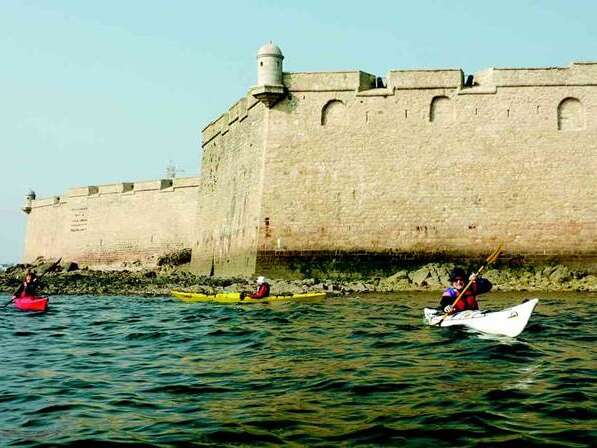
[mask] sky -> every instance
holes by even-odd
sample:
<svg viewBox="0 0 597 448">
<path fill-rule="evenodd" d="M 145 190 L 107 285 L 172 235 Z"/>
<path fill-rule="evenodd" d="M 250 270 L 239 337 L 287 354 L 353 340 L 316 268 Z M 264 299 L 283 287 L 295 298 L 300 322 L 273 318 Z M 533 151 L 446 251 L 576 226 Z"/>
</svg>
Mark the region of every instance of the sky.
<svg viewBox="0 0 597 448">
<path fill-rule="evenodd" d="M 462 68 L 466 74 L 490 67 L 533 67 L 566 66 L 572 61 L 597 61 L 597 2 L 580 0 L 553 1 L 509 0 L 493 1 L 427 0 L 407 1 L 237 1 L 213 2 L 152 0 L 52 1 L 0 1 L 0 209 L 0 263 L 20 262 L 23 251 L 27 216 L 21 210 L 26 193 L 32 188 L 39 198 L 62 195 L 70 187 L 161 178 L 170 163 L 178 168 L 180 177 L 199 175 L 201 151 L 201 130 L 247 92 L 256 81 L 256 50 L 271 39 L 285 54 L 284 71 L 362 70 L 382 77 L 391 69 L 428 68 Z"/>
</svg>

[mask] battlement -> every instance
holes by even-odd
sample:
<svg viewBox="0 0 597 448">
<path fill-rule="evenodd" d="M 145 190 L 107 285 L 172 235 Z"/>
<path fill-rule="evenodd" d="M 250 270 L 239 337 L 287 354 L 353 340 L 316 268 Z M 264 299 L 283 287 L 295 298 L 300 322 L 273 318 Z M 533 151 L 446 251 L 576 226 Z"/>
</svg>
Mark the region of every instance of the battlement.
<svg viewBox="0 0 597 448">
<path fill-rule="evenodd" d="M 475 83 L 481 86 L 510 87 L 553 86 L 592 85 L 597 85 L 597 62 L 573 62 L 567 67 L 527 68 L 490 68 L 476 73 L 474 77 Z"/>
<path fill-rule="evenodd" d="M 304 92 L 315 91 L 319 92 L 326 91 L 359 91 L 371 89 L 375 86 L 376 77 L 374 75 L 360 71 L 343 71 L 339 72 L 304 72 L 284 73 L 283 80 L 287 89 L 292 92 Z"/>
<path fill-rule="evenodd" d="M 67 202 L 71 199 L 77 199 L 86 197 L 93 198 L 107 195 L 124 194 L 132 194 L 150 191 L 163 192 L 169 192 L 186 188 L 197 188 L 199 185 L 199 177 L 182 177 L 184 178 L 164 179 L 145 181 L 113 183 L 94 186 L 74 187 L 70 189 L 62 196 L 55 196 L 31 200 L 27 200 L 27 207 L 30 209 L 59 205 Z"/>
<path fill-rule="evenodd" d="M 282 78 L 286 91 L 291 94 L 326 92 L 352 92 L 358 97 L 395 96 L 397 91 L 420 91 L 436 89 L 452 89 L 456 95 L 475 94 L 495 94 L 499 88 L 549 87 L 564 86 L 588 86 L 597 85 L 597 62 L 573 62 L 567 67 L 523 68 L 489 68 L 475 73 L 471 84 L 465 84 L 463 70 L 458 68 L 442 69 L 413 69 L 391 70 L 383 80 L 369 73 L 357 70 L 353 71 L 319 72 L 284 72 Z M 261 103 L 249 93 L 231 106 L 229 110 L 207 125 L 203 130 L 203 147 L 219 135 L 225 135 L 231 127 L 237 125 L 249 116 L 252 109 Z"/>
<path fill-rule="evenodd" d="M 464 75 L 462 69 L 443 69 L 439 70 L 394 70 L 390 71 L 387 78 L 388 86 L 398 89 L 424 89 L 449 88 L 458 89 L 462 87 Z"/>
</svg>

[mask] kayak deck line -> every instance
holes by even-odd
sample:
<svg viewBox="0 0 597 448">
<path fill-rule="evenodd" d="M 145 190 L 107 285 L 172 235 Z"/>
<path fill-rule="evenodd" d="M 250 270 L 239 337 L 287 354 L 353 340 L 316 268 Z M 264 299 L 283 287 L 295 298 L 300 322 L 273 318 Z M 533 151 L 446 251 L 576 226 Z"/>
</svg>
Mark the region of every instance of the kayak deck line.
<svg viewBox="0 0 597 448">
<path fill-rule="evenodd" d="M 326 293 L 301 293 L 297 294 L 276 296 L 276 295 L 269 296 L 261 299 L 254 299 L 247 296 L 241 300 L 241 294 L 237 292 L 221 293 L 212 295 L 172 290 L 171 293 L 172 296 L 184 302 L 192 303 L 195 302 L 234 303 L 250 304 L 257 303 L 269 303 L 294 301 L 299 302 L 319 301 L 326 298 Z"/>
<path fill-rule="evenodd" d="M 525 328 L 539 300 L 537 299 L 532 299 L 515 306 L 499 311 L 488 311 L 468 310 L 453 314 L 446 317 L 436 309 L 424 308 L 424 317 L 427 324 L 431 326 L 439 326 L 443 327 L 456 326 L 463 326 L 483 333 L 504 336 L 515 337 L 519 335 Z"/>
</svg>

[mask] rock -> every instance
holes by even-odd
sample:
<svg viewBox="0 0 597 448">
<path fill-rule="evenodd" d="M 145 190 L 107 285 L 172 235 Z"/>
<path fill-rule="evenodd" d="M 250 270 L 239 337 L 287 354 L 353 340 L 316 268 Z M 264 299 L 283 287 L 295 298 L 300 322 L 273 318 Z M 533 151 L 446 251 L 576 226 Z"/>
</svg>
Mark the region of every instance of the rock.
<svg viewBox="0 0 597 448">
<path fill-rule="evenodd" d="M 36 270 L 36 276 L 40 276 L 48 272 L 54 272 L 58 270 L 59 270 L 59 265 L 56 265 L 56 259 L 55 261 L 45 262 L 37 266 L 35 270 Z"/>
<path fill-rule="evenodd" d="M 455 265 L 453 263 L 449 263 L 447 264 L 439 265 L 437 269 L 436 270 L 439 280 L 442 286 L 446 286 L 446 288 L 449 284 L 449 280 L 450 272 L 454 269 Z"/>
<path fill-rule="evenodd" d="M 406 270 L 401 270 L 381 281 L 383 282 L 392 283 L 392 282 L 396 282 L 403 279 L 407 279 L 409 278 L 408 273 Z"/>
<path fill-rule="evenodd" d="M 66 272 L 70 272 L 78 270 L 79 268 L 78 264 L 76 262 L 68 261 L 62 261 L 59 265 L 62 271 Z"/>
<path fill-rule="evenodd" d="M 413 272 L 409 273 L 409 277 L 412 283 L 416 285 L 417 286 L 422 286 L 428 284 L 424 281 L 431 275 L 427 266 L 425 266 Z"/>
<path fill-rule="evenodd" d="M 271 293 L 275 295 L 280 292 L 291 293 L 300 293 L 304 291 L 304 287 L 300 283 L 290 282 L 282 280 L 279 280 L 271 282 Z"/>
<path fill-rule="evenodd" d="M 549 275 L 549 280 L 554 283 L 559 284 L 569 281 L 572 277 L 570 271 L 566 266 L 558 265 L 554 271 Z"/>
<path fill-rule="evenodd" d="M 597 276 L 591 274 L 583 277 L 582 279 L 578 280 L 578 282 L 583 290 L 593 291 L 597 291 Z"/>
<path fill-rule="evenodd" d="M 322 291 L 322 292 L 326 290 L 326 285 L 323 283 L 319 283 L 314 285 L 313 286 L 313 290 L 316 291 Z"/>
<path fill-rule="evenodd" d="M 159 257 L 157 261 L 157 266 L 177 266 L 188 263 L 191 261 L 192 252 L 190 248 L 187 248 L 171 252 Z"/>
<path fill-rule="evenodd" d="M 395 284 L 394 291 L 400 291 L 412 289 L 412 285 L 410 281 L 407 279 L 403 279 L 401 280 Z"/>
<path fill-rule="evenodd" d="M 429 277 L 425 281 L 427 286 L 433 289 L 440 289 L 445 286 L 449 285 L 449 272 L 451 269 L 444 265 L 437 263 L 431 263 L 426 266 L 429 270 Z"/>
<path fill-rule="evenodd" d="M 22 277 L 22 273 L 32 265 L 24 264 L 17 264 L 7 268 L 4 273 L 8 275 L 12 275 L 14 274 Z"/>
<path fill-rule="evenodd" d="M 367 292 L 370 290 L 369 289 L 364 283 L 360 282 L 352 282 L 347 285 L 350 291 L 360 293 Z"/>
</svg>

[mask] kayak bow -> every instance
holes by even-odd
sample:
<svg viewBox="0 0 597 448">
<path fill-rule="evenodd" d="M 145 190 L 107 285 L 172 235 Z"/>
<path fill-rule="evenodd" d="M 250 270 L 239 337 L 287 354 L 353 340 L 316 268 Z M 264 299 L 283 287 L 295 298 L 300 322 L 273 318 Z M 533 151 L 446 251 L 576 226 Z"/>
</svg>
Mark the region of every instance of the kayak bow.
<svg viewBox="0 0 597 448">
<path fill-rule="evenodd" d="M 468 310 L 450 315 L 446 317 L 436 309 L 426 308 L 424 310 L 425 321 L 430 325 L 438 325 L 442 327 L 455 326 L 464 326 L 483 333 L 513 337 L 517 336 L 524 330 L 533 311 L 538 302 L 538 299 L 532 299 L 519 305 L 496 312 L 478 311 Z"/>
</svg>

